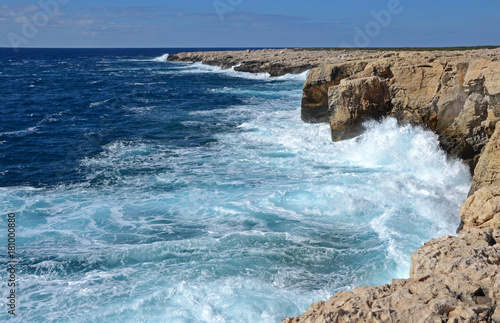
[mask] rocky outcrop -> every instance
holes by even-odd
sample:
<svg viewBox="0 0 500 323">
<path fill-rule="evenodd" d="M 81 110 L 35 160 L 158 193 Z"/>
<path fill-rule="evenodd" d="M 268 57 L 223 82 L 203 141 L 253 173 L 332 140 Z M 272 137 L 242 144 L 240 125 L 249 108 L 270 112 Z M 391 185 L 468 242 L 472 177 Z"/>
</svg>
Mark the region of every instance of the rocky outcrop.
<svg viewBox="0 0 500 323">
<path fill-rule="evenodd" d="M 429 322 L 500 322 L 500 229 L 488 228 L 461 232 L 457 237 L 447 236 L 429 241 L 412 255 L 412 265 L 409 279 L 392 280 L 390 284 L 373 287 L 359 287 L 352 290 L 338 293 L 329 300 L 315 303 L 303 314 L 295 318 L 286 318 L 282 323 L 319 322 L 353 323 L 358 322 L 402 322 L 406 323 Z"/>
<path fill-rule="evenodd" d="M 353 137 L 362 132 L 364 119 L 391 116 L 401 121 L 424 126 L 438 134 L 442 147 L 451 155 L 463 159 L 473 168 L 477 162 L 481 151 L 494 131 L 496 122 L 500 120 L 500 69 L 500 50 L 449 52 L 420 52 L 374 53 L 370 58 L 364 57 L 336 64 L 328 64 L 312 69 L 304 86 L 302 105 L 302 119 L 307 122 L 330 121 L 332 139 L 336 141 Z"/>
<path fill-rule="evenodd" d="M 394 280 L 389 284 L 372 287 L 359 287 L 352 290 L 338 293 L 329 300 L 315 303 L 302 315 L 285 319 L 283 323 L 316 322 L 500 322 L 500 130 L 498 97 L 500 84 L 500 67 L 495 57 L 484 59 L 465 55 L 443 58 L 441 53 L 430 57 L 407 57 L 403 54 L 391 61 L 383 59 L 370 62 L 362 72 L 352 75 L 328 87 L 328 113 L 334 141 L 354 136 L 361 131 L 363 119 L 386 115 L 395 117 L 404 122 L 410 122 L 426 126 L 439 134 L 441 143 L 449 153 L 468 159 L 471 165 L 475 165 L 473 182 L 467 199 L 461 208 L 462 227 L 458 237 L 447 236 L 431 240 L 413 254 L 409 279 Z M 316 81 L 307 79 L 313 86 L 320 86 Z"/>
<path fill-rule="evenodd" d="M 255 73 L 268 73 L 272 76 L 279 76 L 287 74 L 298 74 L 324 64 L 331 64 L 348 61 L 352 59 L 357 60 L 360 55 L 366 56 L 373 52 L 362 51 L 338 50 L 309 50 L 287 49 L 265 49 L 261 50 L 231 51 L 187 52 L 169 55 L 168 61 L 193 62 L 201 62 L 208 65 L 218 66 L 224 69 L 232 68 L 236 71 Z"/>
<path fill-rule="evenodd" d="M 302 109 L 301 116 L 303 121 L 312 123 L 327 122 L 328 118 L 327 110 L 328 106 L 328 88 L 339 85 L 341 80 L 349 77 L 363 71 L 367 64 L 367 62 L 359 61 L 360 62 L 332 64 L 326 64 L 313 69 L 309 72 L 307 81 L 303 89 Z"/>
</svg>

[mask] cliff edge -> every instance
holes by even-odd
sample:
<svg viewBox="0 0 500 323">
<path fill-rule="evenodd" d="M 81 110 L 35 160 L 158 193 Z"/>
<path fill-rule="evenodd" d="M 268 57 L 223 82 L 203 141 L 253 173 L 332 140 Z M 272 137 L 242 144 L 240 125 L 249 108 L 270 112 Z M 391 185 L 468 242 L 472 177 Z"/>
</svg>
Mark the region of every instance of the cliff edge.
<svg viewBox="0 0 500 323">
<path fill-rule="evenodd" d="M 441 145 L 451 156 L 460 158 L 467 162 L 473 170 L 481 152 L 491 136 L 500 117 L 500 50 L 484 50 L 482 51 L 448 52 L 393 52 L 377 53 L 354 60 L 333 64 L 326 64 L 312 69 L 304 86 L 302 104 L 302 119 L 307 122 L 330 122 L 333 141 L 351 138 L 363 131 L 362 123 L 367 119 L 391 116 L 401 121 L 424 126 L 438 134 Z"/>
<path fill-rule="evenodd" d="M 453 52 L 386 53 L 374 58 L 361 58 L 356 61 L 322 65 L 311 70 L 304 87 L 302 103 L 302 119 L 311 122 L 329 122 L 333 141 L 351 138 L 363 132 L 363 120 L 391 116 L 403 122 L 421 125 L 437 133 L 442 146 L 450 155 L 462 158 L 469 164 L 474 175 L 469 195 L 459 211 L 462 223 L 457 237 L 445 236 L 428 242 L 413 254 L 409 279 L 393 280 L 389 284 L 356 288 L 352 291 L 339 292 L 328 300 L 315 303 L 299 317 L 283 319 L 283 323 L 319 322 L 500 322 L 500 121 L 500 50 Z"/>
</svg>

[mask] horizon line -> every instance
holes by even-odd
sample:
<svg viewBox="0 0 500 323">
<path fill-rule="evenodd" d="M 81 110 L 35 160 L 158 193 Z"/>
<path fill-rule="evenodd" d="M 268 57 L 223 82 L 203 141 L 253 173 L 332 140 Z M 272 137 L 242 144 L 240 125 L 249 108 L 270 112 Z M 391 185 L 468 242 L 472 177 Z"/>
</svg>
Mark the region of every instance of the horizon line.
<svg viewBox="0 0 500 323">
<path fill-rule="evenodd" d="M 233 46 L 227 47 L 224 46 L 220 47 L 193 47 L 195 46 L 179 47 L 40 47 L 19 47 L 15 48 L 10 46 L 6 47 L 0 47 L 0 49 L 19 49 L 17 50 L 26 49 L 316 49 L 339 50 L 367 50 L 390 49 L 439 49 L 462 48 L 474 48 L 478 49 L 487 48 L 489 49 L 500 48 L 500 45 L 474 45 L 470 46 L 464 45 L 459 45 L 455 46 L 403 46 L 381 47 L 315 47 L 317 46 L 309 47 L 296 47 L 292 46 L 278 47 L 258 47 L 260 46 L 246 47 Z"/>
</svg>

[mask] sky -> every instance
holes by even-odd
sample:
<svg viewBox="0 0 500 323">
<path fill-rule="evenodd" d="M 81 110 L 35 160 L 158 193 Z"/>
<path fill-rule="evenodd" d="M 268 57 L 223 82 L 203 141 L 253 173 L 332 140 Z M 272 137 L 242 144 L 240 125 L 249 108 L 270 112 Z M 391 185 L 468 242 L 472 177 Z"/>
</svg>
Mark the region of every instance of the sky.
<svg viewBox="0 0 500 323">
<path fill-rule="evenodd" d="M 432 47 L 455 46 L 500 45 L 500 1 L 496 0 L 370 0 L 339 1 L 335 0 L 182 0 L 84 0 L 1 0 L 0 5 L 0 47 L 84 47 L 99 48 L 108 47 L 137 48 L 141 47 L 160 48 L 232 47 L 247 48 L 274 47 Z"/>
</svg>

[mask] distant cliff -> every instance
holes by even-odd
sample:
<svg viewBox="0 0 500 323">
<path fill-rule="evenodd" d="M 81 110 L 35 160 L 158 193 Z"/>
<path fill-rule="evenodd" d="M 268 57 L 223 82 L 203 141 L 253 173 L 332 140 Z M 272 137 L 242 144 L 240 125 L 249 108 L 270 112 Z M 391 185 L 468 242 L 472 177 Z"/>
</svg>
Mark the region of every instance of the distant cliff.
<svg viewBox="0 0 500 323">
<path fill-rule="evenodd" d="M 264 49 L 262 50 L 232 51 L 185 52 L 170 55 L 167 61 L 190 62 L 201 62 L 207 65 L 218 66 L 224 69 L 232 68 L 236 71 L 255 73 L 268 73 L 272 76 L 281 76 L 289 73 L 294 74 L 298 74 L 307 71 L 314 67 L 327 63 L 335 63 L 344 61 L 350 59 L 355 59 L 365 51 L 334 50 L 308 50 L 286 49 Z"/>
</svg>

